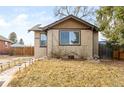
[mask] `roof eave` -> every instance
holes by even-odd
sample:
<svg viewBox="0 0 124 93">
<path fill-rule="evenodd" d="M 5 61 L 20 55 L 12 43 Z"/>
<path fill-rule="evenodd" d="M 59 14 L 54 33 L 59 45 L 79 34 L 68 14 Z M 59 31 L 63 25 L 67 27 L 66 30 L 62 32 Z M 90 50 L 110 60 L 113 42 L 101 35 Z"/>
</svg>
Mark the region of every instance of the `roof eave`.
<svg viewBox="0 0 124 93">
<path fill-rule="evenodd" d="M 66 17 L 56 21 L 52 23 L 41 28 L 40 25 L 42 24 L 38 24 L 33 27 L 32 28 L 28 30 L 28 32 L 32 31 L 36 31 L 34 32 L 39 31 L 37 32 L 41 31 L 45 31 L 48 30 L 52 27 L 68 19 L 72 18 L 78 21 L 80 21 L 80 22 L 85 24 L 92 28 L 93 30 L 98 31 L 99 28 L 92 24 L 88 22 L 77 17 L 73 15 L 70 15 Z"/>
<path fill-rule="evenodd" d="M 30 29 L 29 28 L 28 32 L 34 31 L 35 32 L 43 31 L 42 30 L 32 29 L 34 30 Z"/>
<path fill-rule="evenodd" d="M 87 21 L 81 19 L 73 15 L 70 15 L 66 17 L 52 23 L 42 28 L 42 30 L 46 30 L 49 29 L 54 26 L 61 22 L 62 22 L 70 18 L 72 18 L 78 21 L 80 21 L 80 22 L 85 24 L 89 26 L 94 29 L 95 27 L 95 30 L 99 29 L 99 28 L 92 24 L 87 22 Z"/>
<path fill-rule="evenodd" d="M 32 27 L 32 28 L 28 30 L 28 32 L 35 31 L 42 31 L 42 28 L 39 26 L 42 24 L 38 24 Z"/>
</svg>

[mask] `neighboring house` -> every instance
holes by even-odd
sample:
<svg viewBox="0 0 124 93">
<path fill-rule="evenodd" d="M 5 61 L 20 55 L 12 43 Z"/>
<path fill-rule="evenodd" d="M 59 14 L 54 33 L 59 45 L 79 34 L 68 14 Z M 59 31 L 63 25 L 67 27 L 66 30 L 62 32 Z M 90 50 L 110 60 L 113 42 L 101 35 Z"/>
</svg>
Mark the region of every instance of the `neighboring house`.
<svg viewBox="0 0 124 93">
<path fill-rule="evenodd" d="M 3 55 L 8 54 L 10 49 L 11 49 L 11 45 L 13 42 L 6 38 L 0 35 L 0 54 Z"/>
<path fill-rule="evenodd" d="M 39 27 L 41 26 L 39 24 L 28 30 L 30 31 L 34 31 L 35 33 L 35 40 L 34 51 L 35 57 L 41 57 L 46 56 L 50 57 L 59 56 L 66 58 L 84 58 L 98 56 L 98 34 L 97 27 L 75 16 L 71 15 L 68 16 L 63 18 L 53 23 L 43 27 Z"/>
</svg>

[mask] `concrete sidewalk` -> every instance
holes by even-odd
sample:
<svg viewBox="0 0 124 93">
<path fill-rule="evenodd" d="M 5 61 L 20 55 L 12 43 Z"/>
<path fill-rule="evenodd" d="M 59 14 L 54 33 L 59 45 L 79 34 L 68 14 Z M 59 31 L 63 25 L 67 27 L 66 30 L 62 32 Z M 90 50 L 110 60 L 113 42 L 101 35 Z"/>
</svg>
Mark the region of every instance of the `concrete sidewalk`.
<svg viewBox="0 0 124 93">
<path fill-rule="evenodd" d="M 2 86 L 1 87 L 7 86 L 7 85 L 11 79 L 13 75 L 17 72 L 19 67 L 17 66 L 14 67 L 2 72 L 0 75 L 0 82 L 4 83 L 0 85 Z"/>
<path fill-rule="evenodd" d="M 8 83 L 12 80 L 14 74 L 18 71 L 20 70 L 18 69 L 22 69 L 26 67 L 25 66 L 27 67 L 28 66 L 31 64 L 33 64 L 31 63 L 35 61 L 30 62 L 28 61 L 25 63 L 24 63 L 21 65 L 16 66 L 11 68 L 7 70 L 2 72 L 1 74 L 0 72 L 0 87 L 7 87 Z"/>
</svg>

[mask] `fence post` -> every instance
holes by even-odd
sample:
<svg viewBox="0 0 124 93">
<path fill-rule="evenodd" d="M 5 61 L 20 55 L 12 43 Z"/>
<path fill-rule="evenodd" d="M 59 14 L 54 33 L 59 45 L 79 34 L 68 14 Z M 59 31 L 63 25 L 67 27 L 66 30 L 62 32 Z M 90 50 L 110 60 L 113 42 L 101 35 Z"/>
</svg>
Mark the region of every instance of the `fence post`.
<svg viewBox="0 0 124 93">
<path fill-rule="evenodd" d="M 25 69 L 26 67 L 26 63 L 28 62 L 24 62 L 25 64 Z"/>
<path fill-rule="evenodd" d="M 1 62 L 0 64 L 1 72 L 3 69 L 3 67 Z"/>
<path fill-rule="evenodd" d="M 8 68 L 10 68 L 10 62 L 6 62 L 8 63 Z"/>
</svg>

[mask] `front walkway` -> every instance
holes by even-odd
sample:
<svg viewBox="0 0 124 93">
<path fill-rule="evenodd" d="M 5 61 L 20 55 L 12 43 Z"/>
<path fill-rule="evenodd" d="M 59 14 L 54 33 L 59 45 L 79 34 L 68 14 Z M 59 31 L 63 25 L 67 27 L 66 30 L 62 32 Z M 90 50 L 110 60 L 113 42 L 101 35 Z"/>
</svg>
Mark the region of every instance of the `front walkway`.
<svg viewBox="0 0 124 93">
<path fill-rule="evenodd" d="M 18 64 L 18 65 L 7 70 L 2 72 L 1 74 L 0 72 L 0 87 L 7 87 L 8 84 L 11 80 L 14 74 L 21 69 L 22 69 L 31 64 L 35 61 L 33 59 L 32 61 L 28 61 L 24 63 L 21 65 Z"/>
<path fill-rule="evenodd" d="M 2 87 L 7 86 L 7 85 L 11 79 L 13 75 L 17 72 L 19 67 L 16 66 L 14 67 L 2 72 L 0 75 L 0 86 Z"/>
</svg>

